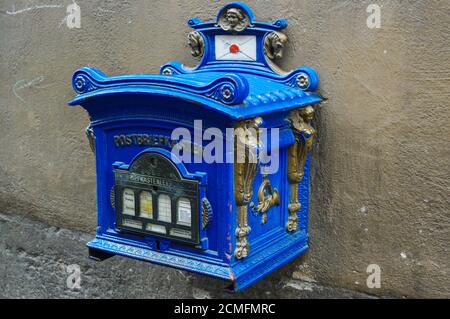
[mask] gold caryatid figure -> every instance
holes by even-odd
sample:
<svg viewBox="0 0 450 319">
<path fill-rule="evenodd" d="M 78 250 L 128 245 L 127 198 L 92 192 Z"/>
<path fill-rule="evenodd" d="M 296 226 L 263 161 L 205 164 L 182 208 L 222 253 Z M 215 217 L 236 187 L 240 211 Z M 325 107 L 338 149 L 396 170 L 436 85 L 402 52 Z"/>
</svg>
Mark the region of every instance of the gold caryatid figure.
<svg viewBox="0 0 450 319">
<path fill-rule="evenodd" d="M 250 119 L 239 123 L 235 130 L 234 165 L 234 194 L 238 212 L 237 228 L 235 234 L 237 239 L 236 244 L 236 248 L 234 254 L 237 259 L 245 258 L 248 254 L 250 249 L 247 237 L 251 230 L 248 224 L 248 207 L 253 195 L 253 184 L 257 170 L 259 161 L 258 157 L 259 139 L 259 126 L 262 122 L 261 118 Z"/>
<path fill-rule="evenodd" d="M 288 181 L 290 185 L 290 202 L 288 207 L 289 215 L 286 227 L 288 232 L 294 232 L 298 230 L 298 212 L 302 205 L 298 202 L 299 184 L 302 180 L 304 176 L 304 169 L 308 154 L 310 152 L 316 131 L 310 124 L 314 117 L 314 110 L 312 106 L 306 106 L 306 107 L 293 111 L 290 116 L 292 127 L 295 137 L 295 142 L 288 150 Z"/>
</svg>

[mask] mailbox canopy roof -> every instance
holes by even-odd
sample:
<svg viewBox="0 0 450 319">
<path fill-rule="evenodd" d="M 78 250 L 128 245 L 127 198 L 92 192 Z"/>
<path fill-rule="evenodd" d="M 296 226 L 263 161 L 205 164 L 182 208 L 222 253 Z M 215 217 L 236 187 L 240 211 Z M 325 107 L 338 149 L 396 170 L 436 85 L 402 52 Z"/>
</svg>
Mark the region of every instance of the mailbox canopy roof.
<svg viewBox="0 0 450 319">
<path fill-rule="evenodd" d="M 189 41 L 194 55 L 201 57 L 199 65 L 194 68 L 187 68 L 179 62 L 171 62 L 161 67 L 159 75 L 140 74 L 109 77 L 95 68 L 83 68 L 75 72 L 72 79 L 72 84 L 77 96 L 68 105 L 83 104 L 101 101 L 104 96 L 138 94 L 148 98 L 166 96 L 185 101 L 193 107 L 202 107 L 207 112 L 216 113 L 232 120 L 240 120 L 273 113 L 282 113 L 297 108 L 321 102 L 321 96 L 315 92 L 319 83 L 318 74 L 311 67 L 300 67 L 290 72 L 283 72 L 275 65 L 274 60 L 282 50 L 287 39 L 280 31 L 287 26 L 287 21 L 281 18 L 272 23 L 255 21 L 252 11 L 243 3 L 236 2 L 228 4 L 220 9 L 215 22 L 203 22 L 196 18 L 190 19 L 187 24 L 195 30 L 189 34 Z M 251 59 L 219 59 L 216 49 L 218 36 L 222 39 L 230 39 L 230 53 L 240 39 L 250 39 L 253 43 L 253 55 Z M 235 16 L 235 20 L 227 20 L 230 13 Z"/>
</svg>

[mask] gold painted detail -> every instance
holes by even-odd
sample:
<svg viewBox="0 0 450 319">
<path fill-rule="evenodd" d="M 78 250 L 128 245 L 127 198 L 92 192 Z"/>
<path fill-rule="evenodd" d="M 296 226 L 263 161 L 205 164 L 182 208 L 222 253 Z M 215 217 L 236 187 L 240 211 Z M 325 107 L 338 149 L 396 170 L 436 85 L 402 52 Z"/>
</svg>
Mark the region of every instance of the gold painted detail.
<svg viewBox="0 0 450 319">
<path fill-rule="evenodd" d="M 210 203 L 208 199 L 207 198 L 203 198 L 202 201 L 202 229 L 205 229 L 211 224 L 212 220 L 212 208 Z"/>
<path fill-rule="evenodd" d="M 307 89 L 309 87 L 310 83 L 309 76 L 305 73 L 300 73 L 297 78 L 297 82 L 298 86 L 302 89 Z"/>
<path fill-rule="evenodd" d="M 283 33 L 274 31 L 270 33 L 265 37 L 264 42 L 264 52 L 267 59 L 266 59 L 270 66 L 277 72 L 281 74 L 285 73 L 274 61 L 283 58 L 283 52 L 287 42 L 288 42 L 288 37 Z"/>
<path fill-rule="evenodd" d="M 301 205 L 298 201 L 299 190 L 298 187 L 304 176 L 304 168 L 308 154 L 311 149 L 314 137 L 316 133 L 315 129 L 310 124 L 310 123 L 314 117 L 314 110 L 311 105 L 307 107 L 295 110 L 291 113 L 290 118 L 292 125 L 293 132 L 296 137 L 296 142 L 288 150 L 288 179 L 290 186 L 290 202 L 288 206 L 289 218 L 286 226 L 287 232 L 294 232 L 298 230 L 298 216 L 297 214 L 301 207 Z"/>
<path fill-rule="evenodd" d="M 188 44 L 191 48 L 191 53 L 193 57 L 197 58 L 201 58 L 204 54 L 205 48 L 205 44 L 204 40 L 202 36 L 199 32 L 195 31 L 188 34 Z"/>
<path fill-rule="evenodd" d="M 115 209 L 115 189 L 113 185 L 110 191 L 110 203 L 112 208 Z"/>
<path fill-rule="evenodd" d="M 250 248 L 247 237 L 251 230 L 248 224 L 248 206 L 253 195 L 253 184 L 259 161 L 258 157 L 259 139 L 259 127 L 262 123 L 262 118 L 256 118 L 239 122 L 235 129 L 234 150 L 234 194 L 235 200 L 238 210 L 237 222 L 238 224 L 235 233 L 237 238 L 236 247 L 234 254 L 237 259 L 245 258 L 248 255 Z"/>
<path fill-rule="evenodd" d="M 287 36 L 284 34 L 280 32 L 271 32 L 265 37 L 264 42 L 264 47 L 266 56 L 271 60 L 280 59 L 283 57 L 283 51 L 288 40 Z"/>
<path fill-rule="evenodd" d="M 275 205 L 280 206 L 280 199 L 278 191 L 276 188 L 273 188 L 268 178 L 266 176 L 262 182 L 259 189 L 258 194 L 258 206 L 251 202 L 251 207 L 256 214 L 262 214 L 262 218 L 261 223 L 264 224 L 267 222 L 267 212 Z"/>
<path fill-rule="evenodd" d="M 85 133 L 88 139 L 90 147 L 93 153 L 95 153 L 95 137 L 94 132 L 91 126 L 92 125 L 88 125 L 85 130 Z"/>
<path fill-rule="evenodd" d="M 231 7 L 223 11 L 219 18 L 218 25 L 225 31 L 237 32 L 241 32 L 245 30 L 250 25 L 250 20 L 248 16 L 244 11 L 239 8 L 235 7 Z"/>
</svg>

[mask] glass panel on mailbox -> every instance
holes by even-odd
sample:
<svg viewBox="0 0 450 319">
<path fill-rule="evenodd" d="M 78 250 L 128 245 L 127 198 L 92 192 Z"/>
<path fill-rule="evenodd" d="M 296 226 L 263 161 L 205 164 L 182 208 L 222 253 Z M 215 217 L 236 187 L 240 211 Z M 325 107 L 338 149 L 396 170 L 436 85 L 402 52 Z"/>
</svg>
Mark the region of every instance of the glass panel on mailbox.
<svg viewBox="0 0 450 319">
<path fill-rule="evenodd" d="M 159 221 L 171 223 L 171 200 L 169 196 L 165 194 L 160 194 L 158 198 L 158 219 Z"/>
<path fill-rule="evenodd" d="M 177 219 L 177 224 L 187 226 L 191 226 L 191 204 L 188 198 L 181 198 L 178 200 Z"/>
<path fill-rule="evenodd" d="M 153 204 L 152 195 L 151 193 L 146 191 L 142 191 L 140 194 L 140 216 L 144 218 L 154 219 L 153 218 Z"/>
<path fill-rule="evenodd" d="M 134 216 L 135 214 L 135 199 L 134 192 L 132 189 L 126 188 L 123 192 L 123 214 L 128 215 Z"/>
</svg>

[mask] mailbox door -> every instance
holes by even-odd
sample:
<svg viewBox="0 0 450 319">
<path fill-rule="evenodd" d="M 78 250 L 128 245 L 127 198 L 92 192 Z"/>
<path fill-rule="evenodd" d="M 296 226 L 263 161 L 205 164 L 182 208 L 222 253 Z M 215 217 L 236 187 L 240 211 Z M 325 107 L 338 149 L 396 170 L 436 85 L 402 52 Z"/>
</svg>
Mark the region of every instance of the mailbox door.
<svg viewBox="0 0 450 319">
<path fill-rule="evenodd" d="M 231 235 L 232 229 L 230 223 L 233 217 L 223 212 L 229 211 L 230 199 L 227 195 L 232 193 L 232 164 L 211 165 L 202 163 L 176 163 L 171 160 L 171 150 L 176 141 L 171 141 L 171 132 L 178 127 L 187 127 L 193 134 L 193 127 L 175 121 L 167 122 L 149 118 L 128 118 L 119 120 L 99 122 L 93 124 L 97 154 L 97 186 L 100 234 L 110 233 L 147 244 L 153 239 L 163 244 L 158 248 L 170 247 L 203 255 L 229 263 Z M 152 173 L 152 158 L 156 155 L 165 162 L 162 172 Z M 159 212 L 159 207 L 170 206 L 170 220 Z M 186 219 L 187 215 L 186 211 L 190 205 L 191 212 L 191 226 Z M 168 178 L 180 172 L 179 178 Z M 137 167 L 132 164 L 141 162 Z M 173 172 L 167 171 L 171 167 Z"/>
</svg>

